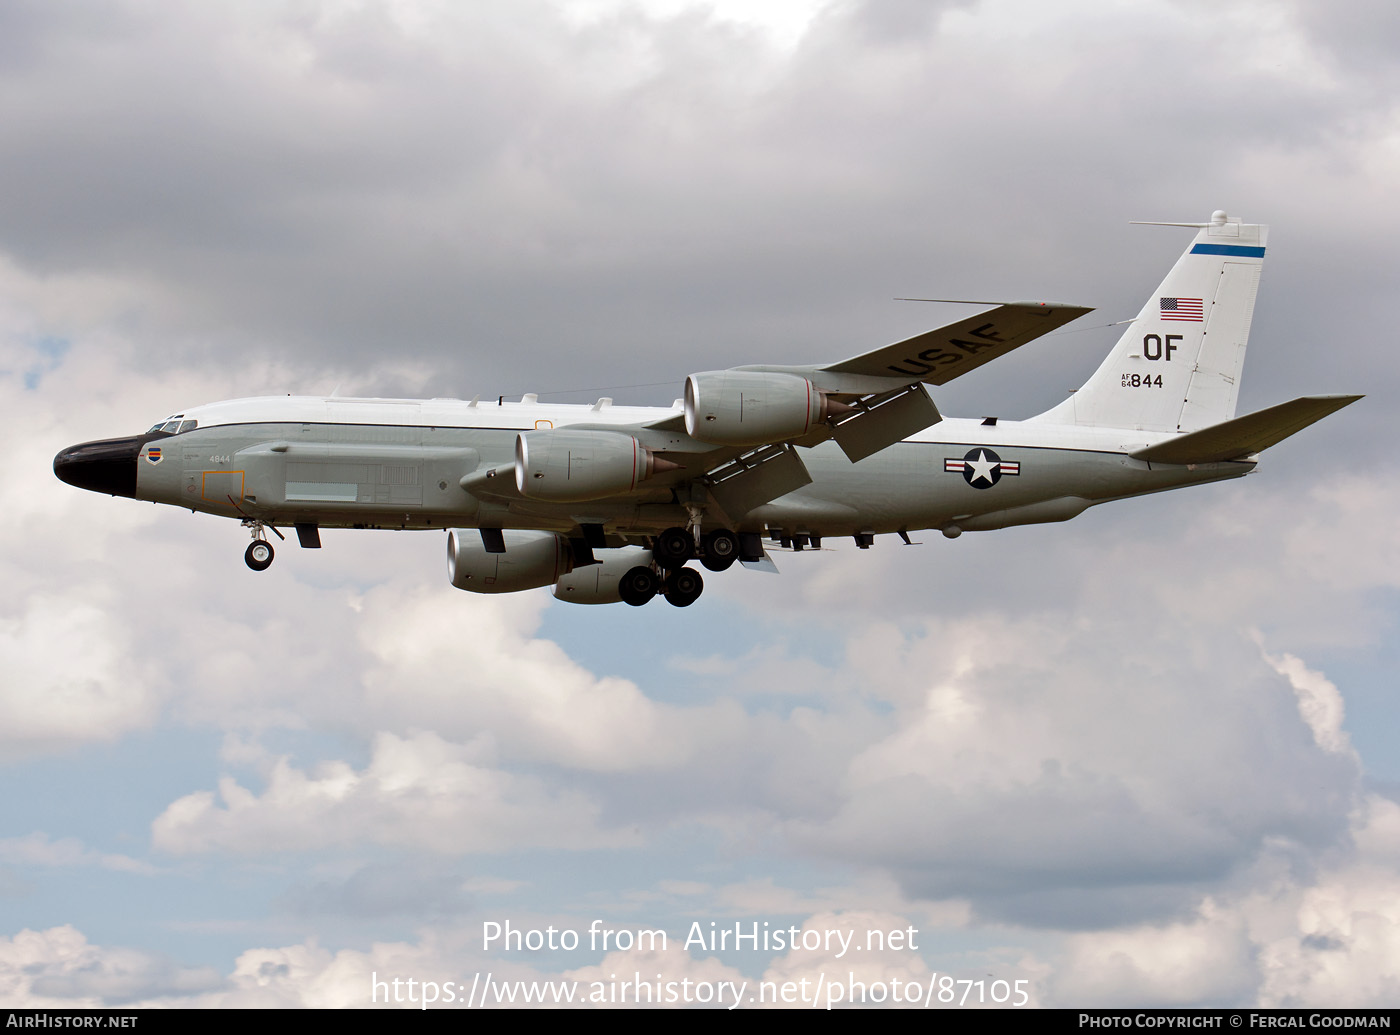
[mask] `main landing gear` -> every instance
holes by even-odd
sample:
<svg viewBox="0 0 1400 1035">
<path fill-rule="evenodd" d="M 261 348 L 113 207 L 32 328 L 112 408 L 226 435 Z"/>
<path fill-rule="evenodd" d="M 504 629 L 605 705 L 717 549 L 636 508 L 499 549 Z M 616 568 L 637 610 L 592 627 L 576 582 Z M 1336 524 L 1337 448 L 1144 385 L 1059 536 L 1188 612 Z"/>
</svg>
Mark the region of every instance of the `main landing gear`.
<svg viewBox="0 0 1400 1035">
<path fill-rule="evenodd" d="M 619 590 L 622 600 L 632 606 L 642 606 L 660 592 L 672 606 L 687 607 L 703 593 L 704 581 L 700 573 L 685 564 L 698 556 L 704 568 L 717 572 L 727 570 L 739 557 L 740 543 L 737 535 L 728 529 L 715 529 L 701 536 L 697 552 L 695 535 L 686 527 L 672 527 L 654 537 L 652 552 L 655 566 L 637 566 L 627 571 L 620 580 Z"/>
<path fill-rule="evenodd" d="M 619 595 L 624 602 L 633 606 L 643 606 L 659 593 L 673 606 L 686 607 L 700 597 L 704 587 L 703 579 L 696 569 L 683 566 L 667 572 L 663 578 L 651 567 L 639 565 L 628 570 L 622 577 L 619 584 Z"/>
</svg>

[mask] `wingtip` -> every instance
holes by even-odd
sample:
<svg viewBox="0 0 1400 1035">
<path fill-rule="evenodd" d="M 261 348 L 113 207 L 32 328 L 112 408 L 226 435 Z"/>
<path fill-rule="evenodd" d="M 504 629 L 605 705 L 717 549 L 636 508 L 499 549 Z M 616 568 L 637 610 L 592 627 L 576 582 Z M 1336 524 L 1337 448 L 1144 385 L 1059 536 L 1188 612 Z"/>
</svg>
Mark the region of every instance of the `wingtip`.
<svg viewBox="0 0 1400 1035">
<path fill-rule="evenodd" d="M 1364 394 L 1356 394 L 1339 393 L 1335 394 L 1321 394 L 1304 397 L 1312 400 L 1325 401 L 1335 403 L 1337 408 L 1339 408 L 1349 405 L 1366 397 Z"/>
<path fill-rule="evenodd" d="M 1052 310 L 1072 310 L 1083 314 L 1094 311 L 1094 307 L 1089 307 L 1072 303 L 1044 300 L 1018 300 L 1007 304 L 1018 308 Z"/>
</svg>

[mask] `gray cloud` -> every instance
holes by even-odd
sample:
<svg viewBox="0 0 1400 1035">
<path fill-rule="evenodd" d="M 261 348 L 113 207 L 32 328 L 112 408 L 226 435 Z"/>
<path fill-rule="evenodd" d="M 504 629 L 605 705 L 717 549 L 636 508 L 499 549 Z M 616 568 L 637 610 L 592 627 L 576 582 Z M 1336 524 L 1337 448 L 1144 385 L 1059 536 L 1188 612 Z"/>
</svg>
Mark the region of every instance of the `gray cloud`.
<svg viewBox="0 0 1400 1035">
<path fill-rule="evenodd" d="M 1378 134 L 1389 107 L 1349 80 L 1325 80 L 1342 61 L 1282 14 L 1244 39 L 1230 32 L 1236 8 L 1160 10 L 1149 27 L 1124 12 L 1045 20 L 1031 38 L 948 22 L 963 6 L 864 4 L 828 8 L 795 51 L 778 50 L 715 19 L 630 12 L 605 22 L 571 26 L 543 5 L 521 4 L 489 14 L 422 9 L 418 24 L 385 8 L 170 9 L 132 0 L 89 22 L 87 4 L 27 6 L 5 83 L 0 246 L 36 271 L 80 269 L 137 278 L 149 286 L 140 328 L 166 349 L 288 355 L 307 368 L 374 369 L 388 354 L 424 360 L 427 383 L 391 387 L 467 394 L 678 381 L 691 369 L 734 362 L 838 357 L 937 323 L 938 309 L 889 302 L 893 294 L 1066 297 L 1104 305 L 1109 319 L 1134 311 L 1181 243 L 1170 232 L 1122 230 L 1128 218 L 1201 218 L 1220 204 L 1280 225 L 1278 299 L 1303 291 L 1287 257 L 1346 234 L 1337 272 L 1305 290 L 1344 295 L 1341 328 L 1317 308 L 1272 316 L 1290 330 L 1274 358 L 1272 379 L 1365 316 L 1350 305 L 1381 252 L 1355 236 L 1362 207 L 1381 198 L 1338 187 Z M 1014 415 L 1055 402 L 1038 384 L 1076 384 L 1103 346 L 1085 347 L 1081 371 L 1066 371 L 1063 338 L 944 394 Z M 1311 161 L 1318 148 L 1336 155 L 1331 169 Z M 990 24 L 1005 15 L 985 6 L 971 11 Z M 662 402 L 666 388 L 637 393 Z"/>
</svg>

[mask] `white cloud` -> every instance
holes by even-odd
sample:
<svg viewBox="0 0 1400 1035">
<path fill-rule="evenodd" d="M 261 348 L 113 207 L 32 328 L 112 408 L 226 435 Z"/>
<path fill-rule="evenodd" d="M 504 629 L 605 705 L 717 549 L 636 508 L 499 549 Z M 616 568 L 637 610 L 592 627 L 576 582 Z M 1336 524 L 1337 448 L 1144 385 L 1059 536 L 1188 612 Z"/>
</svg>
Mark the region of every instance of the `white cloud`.
<svg viewBox="0 0 1400 1035">
<path fill-rule="evenodd" d="M 1400 890 L 1396 867 L 1400 805 L 1372 795 L 1356 813 L 1354 832 L 1357 850 L 1336 853 L 1331 864 L 1304 878 L 1285 869 L 1225 897 L 1203 899 L 1192 917 L 1177 922 L 1070 936 L 1053 962 L 1047 985 L 1048 1006 L 1191 1006 L 1255 1004 L 1267 1007 L 1386 1007 L 1400 994 Z"/>
<path fill-rule="evenodd" d="M 67 925 L 43 931 L 24 930 L 11 937 L 0 937 L 0 996 L 9 1007 L 27 1009 L 66 1007 L 98 1008 L 167 996 L 186 996 L 220 987 L 224 981 L 213 969 L 183 967 L 157 955 L 127 948 L 108 948 L 92 945 L 77 929 Z"/>
<path fill-rule="evenodd" d="M 1400 804 L 1371 795 L 1357 814 L 1356 857 L 1327 869 L 1319 880 L 1303 890 L 1296 904 L 1296 928 L 1285 936 L 1271 939 L 1261 946 L 1261 968 L 1265 973 L 1259 1001 L 1272 1006 L 1386 1007 L 1400 999 Z"/>
<path fill-rule="evenodd" d="M 5 672 L 4 690 L 0 695 L 0 746 L 10 753 L 86 740 L 111 740 L 151 722 L 160 703 L 152 667 L 139 663 L 130 655 L 127 628 L 110 611 L 88 600 L 46 595 L 31 598 L 20 618 L 0 618 L 0 669 Z"/>
<path fill-rule="evenodd" d="M 1309 727 L 1318 746 L 1325 751 L 1355 759 L 1349 738 L 1343 729 L 1344 707 L 1342 698 L 1335 685 L 1319 673 L 1311 670 L 1298 658 L 1288 654 L 1276 658 L 1265 654 L 1265 660 L 1282 676 L 1289 680 L 1297 695 L 1299 712 L 1303 720 Z"/>
<path fill-rule="evenodd" d="M 486 729 L 504 751 L 569 767 L 596 770 L 635 770 L 669 766 L 685 760 L 680 713 L 653 702 L 628 680 L 593 675 L 569 657 L 557 644 L 533 635 L 549 597 L 531 592 L 503 598 L 486 598 L 439 588 L 404 591 L 386 587 L 367 596 L 359 635 L 375 665 L 365 676 L 368 711 L 399 723 L 426 725 L 468 737 Z"/>
<path fill-rule="evenodd" d="M 219 999 L 218 1006 L 301 1007 L 317 1009 L 338 1008 L 363 1008 L 370 1004 L 372 978 L 376 964 L 390 968 L 408 962 L 407 972 L 414 973 L 422 963 L 421 956 L 400 945 L 374 946 L 369 953 L 352 951 L 330 952 L 311 942 L 287 947 L 247 950 L 239 956 L 230 980 L 235 990 Z"/>
<path fill-rule="evenodd" d="M 368 953 L 352 951 L 330 953 L 312 942 L 277 948 L 250 949 L 241 954 L 227 977 L 209 968 L 182 968 L 159 956 L 131 948 L 94 945 L 77 929 L 67 925 L 43 931 L 23 930 L 11 938 L 0 938 L 0 995 L 9 1007 L 26 1009 L 127 1006 L 224 1007 L 363 1007 L 369 1005 L 373 968 L 398 976 L 436 971 L 431 959 L 442 947 L 431 940 L 419 948 L 396 944 L 375 945 Z"/>
<path fill-rule="evenodd" d="M 129 873 L 152 874 L 158 871 L 149 864 L 122 854 L 112 853 L 101 853 L 89 848 L 77 838 L 51 839 L 46 833 L 36 832 L 24 836 L 0 839 L 0 863 L 22 866 L 66 867 L 71 866 L 95 866 Z"/>
<path fill-rule="evenodd" d="M 1131 1006 L 1179 1007 L 1235 1004 L 1254 1001 L 1258 979 L 1252 943 L 1242 917 L 1232 911 L 1222 912 L 1208 899 L 1195 918 L 1163 927 L 1146 927 L 1069 937 L 1062 956 L 1056 961 L 1048 992 L 1055 1006 L 1092 1006 L 1104 1008 Z"/>
<path fill-rule="evenodd" d="M 222 778 L 218 796 L 203 790 L 174 801 L 153 823 L 153 840 L 156 848 L 173 853 L 302 851 L 367 842 L 435 852 L 493 852 L 526 847 L 565 847 L 582 849 L 633 843 L 631 835 L 601 827 L 598 804 L 583 793 L 553 787 L 539 779 L 514 775 L 477 763 L 472 748 L 452 744 L 426 731 L 406 739 L 386 732 L 375 737 L 369 766 L 358 772 L 344 762 L 325 762 L 310 774 L 281 759 L 273 768 L 261 796 L 247 790 L 230 777 Z"/>
</svg>

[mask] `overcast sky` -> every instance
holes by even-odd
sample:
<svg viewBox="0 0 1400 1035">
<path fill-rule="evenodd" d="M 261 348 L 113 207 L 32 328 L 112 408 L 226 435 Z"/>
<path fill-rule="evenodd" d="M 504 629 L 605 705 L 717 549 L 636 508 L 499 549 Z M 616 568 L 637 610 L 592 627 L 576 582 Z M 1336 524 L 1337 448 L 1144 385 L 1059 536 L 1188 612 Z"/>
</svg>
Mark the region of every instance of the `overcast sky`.
<svg viewBox="0 0 1400 1035">
<path fill-rule="evenodd" d="M 1400 578 L 1392 304 L 1400 233 L 1400 14 L 1381 0 L 1266 2 L 714 2 L 309 0 L 195 6 L 160 0 L 13 0 L 0 6 L 0 576 L 0 818 L 0 1002 L 13 1006 L 368 1004 L 370 973 L 422 980 L 664 973 L 669 980 L 1001 978 L 1026 981 L 1035 1005 L 1372 1005 L 1400 1002 L 1400 704 L 1395 697 Z M 1065 525 L 779 556 L 780 577 L 732 569 L 692 608 L 569 607 L 542 591 L 489 600 L 449 587 L 439 533 L 326 532 L 321 552 L 285 549 L 266 574 L 245 569 L 237 524 L 70 489 L 52 477 L 52 454 L 84 439 L 135 433 L 192 404 L 252 394 L 546 395 L 548 401 L 670 403 L 687 372 L 741 363 L 834 361 L 965 313 L 894 297 L 1051 298 L 1098 307 L 1076 330 L 1046 338 L 935 393 L 944 413 L 1019 418 L 1052 406 L 1089 374 L 1189 240 L 1189 231 L 1128 225 L 1131 220 L 1206 220 L 1216 208 L 1273 227 L 1240 399 L 1242 412 L 1315 392 L 1365 392 L 1369 397 L 1271 451 L 1249 479 L 1100 507 Z M 918 946 L 836 960 L 820 951 L 685 951 L 686 930 L 713 921 L 829 930 L 918 929 Z M 670 931 L 666 953 L 483 951 L 482 923 L 585 930 L 593 923 Z"/>
</svg>

